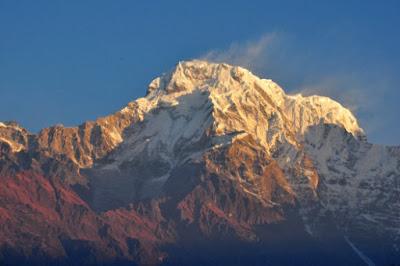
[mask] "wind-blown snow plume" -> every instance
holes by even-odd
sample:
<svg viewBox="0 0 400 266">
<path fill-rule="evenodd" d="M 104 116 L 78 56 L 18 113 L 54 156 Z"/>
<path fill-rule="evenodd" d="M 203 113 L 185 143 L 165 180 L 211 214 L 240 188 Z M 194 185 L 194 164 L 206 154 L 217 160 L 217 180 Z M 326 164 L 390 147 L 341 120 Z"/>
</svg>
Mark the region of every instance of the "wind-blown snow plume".
<svg viewBox="0 0 400 266">
<path fill-rule="evenodd" d="M 228 63 L 234 65 L 238 65 L 252 70 L 253 71 L 261 70 L 266 68 L 270 51 L 272 46 L 276 44 L 279 40 L 279 35 L 276 33 L 268 33 L 270 34 L 265 34 L 256 40 L 248 41 L 244 43 L 234 42 L 230 45 L 228 49 L 224 50 L 213 50 L 208 52 L 204 55 L 200 57 L 203 60 L 220 63 Z"/>
</svg>

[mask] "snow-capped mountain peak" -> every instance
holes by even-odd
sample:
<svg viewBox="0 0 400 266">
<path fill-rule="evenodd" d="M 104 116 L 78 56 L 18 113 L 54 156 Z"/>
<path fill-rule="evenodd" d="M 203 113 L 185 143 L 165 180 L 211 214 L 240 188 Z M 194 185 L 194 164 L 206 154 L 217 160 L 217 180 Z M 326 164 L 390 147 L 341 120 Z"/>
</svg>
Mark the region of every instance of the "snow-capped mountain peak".
<svg viewBox="0 0 400 266">
<path fill-rule="evenodd" d="M 271 80 L 259 78 L 246 69 L 240 67 L 195 60 L 180 63 L 170 72 L 155 79 L 150 83 L 147 95 L 131 103 L 119 113 L 136 117 L 136 122 L 121 132 L 121 141 L 107 157 L 106 162 L 99 162 L 95 168 L 103 172 L 102 176 L 112 176 L 121 175 L 122 180 L 125 172 L 130 171 L 131 165 L 142 165 L 147 168 L 158 164 L 159 170 L 148 176 L 139 194 L 146 196 L 156 195 L 167 181 L 172 170 L 189 160 L 200 159 L 207 151 L 228 145 L 243 138 L 250 138 L 260 145 L 270 157 L 280 152 L 277 162 L 284 168 L 287 163 L 297 161 L 298 153 L 310 128 L 331 124 L 338 126 L 357 138 L 364 133 L 352 113 L 338 103 L 326 97 L 317 96 L 287 95 L 281 87 Z M 250 187 L 247 191 L 256 194 Z"/>
<path fill-rule="evenodd" d="M 146 146 L 158 146 L 152 140 L 161 141 L 172 149 L 179 139 L 199 139 L 206 130 L 210 129 L 214 135 L 228 135 L 235 132 L 242 132 L 250 134 L 264 146 L 269 147 L 273 146 L 277 140 L 293 142 L 301 139 L 307 129 L 320 123 L 339 125 L 355 136 L 362 135 L 363 131 L 359 126 L 357 121 L 351 112 L 338 103 L 326 97 L 316 96 L 288 95 L 272 80 L 259 78 L 246 69 L 240 67 L 195 60 L 194 61 L 180 62 L 173 71 L 155 79 L 150 83 L 147 96 L 136 101 L 130 105 L 135 111 L 139 109 L 146 123 L 140 132 L 141 138 L 135 134 L 132 138 L 137 142 L 142 138 L 142 149 Z M 121 112 L 129 112 L 129 108 L 124 108 Z M 136 144 L 135 148 L 140 149 Z"/>
</svg>

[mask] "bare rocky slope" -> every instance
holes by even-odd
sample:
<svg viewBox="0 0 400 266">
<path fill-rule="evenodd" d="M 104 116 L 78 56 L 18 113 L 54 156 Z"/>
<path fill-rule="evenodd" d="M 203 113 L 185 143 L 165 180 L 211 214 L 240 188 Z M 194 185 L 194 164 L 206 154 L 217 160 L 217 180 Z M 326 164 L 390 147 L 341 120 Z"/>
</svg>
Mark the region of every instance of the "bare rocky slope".
<svg viewBox="0 0 400 266">
<path fill-rule="evenodd" d="M 32 134 L 15 123 L 0 123 L 0 262 L 7 265 L 56 263 L 68 265 L 119 264 L 183 265 L 187 264 L 210 265 L 382 265 L 399 262 L 400 204 L 399 192 L 400 170 L 400 148 L 370 144 L 350 111 L 328 97 L 288 95 L 273 81 L 259 78 L 241 67 L 197 61 L 180 62 L 174 69 L 151 82 L 145 97 L 135 100 L 115 114 L 71 128 L 56 126 Z"/>
</svg>

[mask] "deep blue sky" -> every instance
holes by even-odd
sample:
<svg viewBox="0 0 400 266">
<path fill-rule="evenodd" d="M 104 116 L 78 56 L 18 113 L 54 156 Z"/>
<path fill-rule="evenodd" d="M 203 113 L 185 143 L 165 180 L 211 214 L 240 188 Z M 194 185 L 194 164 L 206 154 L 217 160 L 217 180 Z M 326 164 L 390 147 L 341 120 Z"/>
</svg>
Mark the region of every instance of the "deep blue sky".
<svg viewBox="0 0 400 266">
<path fill-rule="evenodd" d="M 118 110 L 128 102 L 144 94 L 148 83 L 155 77 L 173 67 L 177 61 L 201 57 L 211 51 L 217 53 L 215 57 L 241 64 L 243 57 L 252 56 L 256 62 L 245 65 L 259 75 L 274 79 L 288 91 L 325 94 L 341 101 L 354 110 L 373 143 L 400 144 L 399 102 L 400 96 L 398 85 L 400 81 L 400 1 L 197 1 L 60 1 L 0 0 L 0 120 L 16 120 L 32 131 L 54 124 L 75 125 Z M 255 55 L 248 52 L 257 46 L 259 50 Z"/>
</svg>

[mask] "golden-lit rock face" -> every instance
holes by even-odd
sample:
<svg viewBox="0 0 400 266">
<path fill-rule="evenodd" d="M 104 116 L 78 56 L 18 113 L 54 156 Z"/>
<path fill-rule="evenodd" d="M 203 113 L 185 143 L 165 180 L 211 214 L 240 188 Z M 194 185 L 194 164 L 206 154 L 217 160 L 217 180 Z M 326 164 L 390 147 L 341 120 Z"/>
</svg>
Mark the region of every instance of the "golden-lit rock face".
<svg viewBox="0 0 400 266">
<path fill-rule="evenodd" d="M 123 131 L 129 126 L 139 119 L 138 115 L 133 112 L 118 112 L 114 114 L 97 120 L 93 122 L 92 121 L 86 122 L 78 127 L 69 127 L 57 126 L 44 129 L 37 135 L 37 144 L 39 148 L 49 152 L 50 156 L 63 155 L 70 159 L 80 167 L 85 168 L 90 167 L 94 161 L 103 157 L 117 146 L 123 141 Z"/>
</svg>

